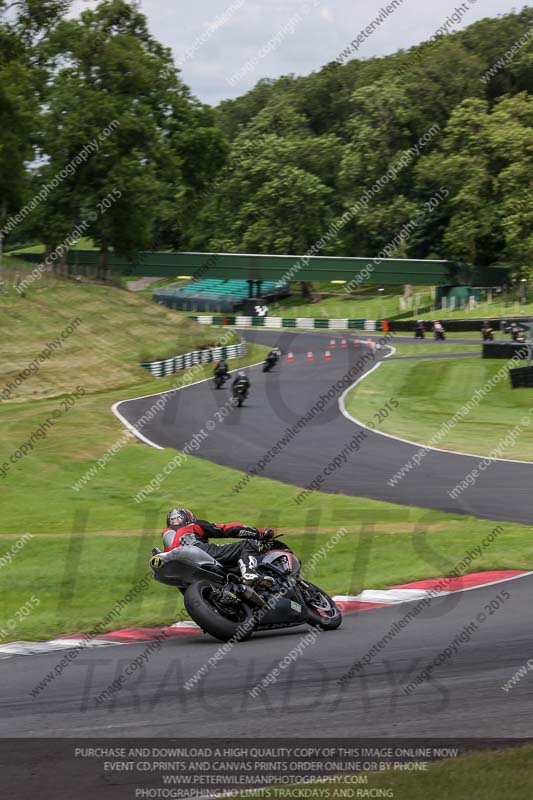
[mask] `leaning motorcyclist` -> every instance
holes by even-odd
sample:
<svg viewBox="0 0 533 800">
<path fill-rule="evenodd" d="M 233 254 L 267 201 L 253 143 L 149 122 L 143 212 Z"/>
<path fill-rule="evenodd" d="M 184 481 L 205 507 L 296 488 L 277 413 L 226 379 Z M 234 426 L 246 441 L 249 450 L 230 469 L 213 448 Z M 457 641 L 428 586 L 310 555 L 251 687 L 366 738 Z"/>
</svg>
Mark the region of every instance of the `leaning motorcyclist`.
<svg viewBox="0 0 533 800">
<path fill-rule="evenodd" d="M 172 560 L 172 552 L 185 545 L 197 547 L 210 555 L 223 565 L 229 567 L 238 566 L 243 582 L 249 585 L 266 585 L 272 583 L 272 579 L 267 576 L 259 576 L 257 572 L 257 558 L 262 550 L 262 546 L 274 539 L 274 531 L 270 529 L 260 529 L 237 522 L 218 524 L 196 519 L 195 515 L 187 509 L 175 508 L 167 513 L 167 526 L 162 532 L 164 552 L 154 553 L 149 564 L 156 569 L 168 561 Z M 223 545 L 211 544 L 208 538 L 238 538 L 243 541 Z"/>
<path fill-rule="evenodd" d="M 278 362 L 281 352 L 279 348 L 275 347 L 270 351 L 266 357 L 266 361 L 274 365 Z"/>
<path fill-rule="evenodd" d="M 237 375 L 232 384 L 232 389 L 234 389 L 237 385 L 241 385 L 245 386 L 247 391 L 251 388 L 251 383 L 249 379 L 244 371 L 239 371 Z"/>
</svg>

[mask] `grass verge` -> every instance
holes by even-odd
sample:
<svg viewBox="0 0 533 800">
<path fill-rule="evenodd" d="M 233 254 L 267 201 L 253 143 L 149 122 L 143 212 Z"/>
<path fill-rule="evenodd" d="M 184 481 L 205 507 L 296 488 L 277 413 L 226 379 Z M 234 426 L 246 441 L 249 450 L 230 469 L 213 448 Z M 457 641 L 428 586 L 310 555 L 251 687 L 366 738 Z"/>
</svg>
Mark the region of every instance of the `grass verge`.
<svg viewBox="0 0 533 800">
<path fill-rule="evenodd" d="M 5 402 L 4 389 L 11 384 L 15 387 L 7 399 L 12 402 L 58 396 L 80 383 L 90 392 L 99 392 L 117 387 L 141 384 L 146 381 L 146 370 L 139 366 L 139 362 L 178 355 L 215 342 L 224 336 L 224 343 L 230 344 L 240 339 L 231 329 L 225 331 L 202 325 L 169 309 L 161 307 L 143 297 L 114 288 L 97 285 L 58 285 L 52 287 L 30 289 L 24 298 L 14 293 L 1 298 L 0 334 L 2 341 L 0 364 L 2 406 Z M 52 343 L 50 357 L 39 359 L 39 355 Z M 21 381 L 20 376 L 26 368 L 32 372 Z"/>
<path fill-rule="evenodd" d="M 346 397 L 346 408 L 356 419 L 368 419 L 383 397 L 395 397 L 399 405 L 380 426 L 381 431 L 427 445 L 446 422 L 450 423 L 456 413 L 506 365 L 505 361 L 480 359 L 430 359 L 417 361 L 386 361 L 352 390 Z M 439 442 L 438 447 L 487 456 L 497 448 L 499 457 L 531 461 L 533 456 L 533 415 L 529 413 L 533 406 L 533 394 L 526 389 L 512 390 L 507 374 L 489 390 L 472 410 L 457 421 Z M 516 436 L 508 436 L 515 429 Z"/>
<path fill-rule="evenodd" d="M 533 745 L 527 744 L 496 751 L 486 751 L 474 753 L 428 765 L 427 771 L 413 772 L 390 770 L 383 773 L 368 775 L 368 783 L 360 784 L 340 781 L 334 784 L 321 783 L 292 788 L 285 786 L 279 790 L 273 787 L 261 789 L 251 795 L 241 794 L 240 798 L 253 796 L 259 800 L 266 797 L 281 798 L 318 797 L 324 800 L 342 797 L 392 797 L 396 800 L 481 800 L 522 800 L 533 795 L 533 771 L 530 766 L 533 755 Z M 317 790 L 316 794 L 302 794 L 302 789 Z"/>
<path fill-rule="evenodd" d="M 165 512 L 182 498 L 199 516 L 223 521 L 238 517 L 251 524 L 276 527 L 306 565 L 315 554 L 312 580 L 331 593 L 355 593 L 365 588 L 384 588 L 413 580 L 450 574 L 493 530 L 493 542 L 482 549 L 466 571 L 533 567 L 533 546 L 526 526 L 509 523 L 498 523 L 337 495 L 316 494 L 299 507 L 293 503 L 294 487 L 255 477 L 245 492 L 232 496 L 231 489 L 242 473 L 191 456 L 179 472 L 144 503 L 137 506 L 130 497 L 144 479 L 149 480 L 169 457 L 169 451 L 157 451 L 138 444 L 134 452 L 126 447 L 82 496 L 72 501 L 68 494 L 50 498 L 51 509 L 59 510 L 51 531 L 64 530 L 64 534 L 32 531 L 33 538 L 12 555 L 10 564 L 1 569 L 0 617 L 5 625 L 34 593 L 40 604 L 10 632 L 8 639 L 45 639 L 56 635 L 91 629 L 148 571 L 147 564 L 152 546 L 159 546 Z M 154 582 L 136 601 L 126 606 L 111 628 L 173 623 L 182 607 L 179 593 Z M 0 535 L 0 555 L 4 560 L 16 545 L 18 535 Z M 35 503 L 36 528 L 41 527 L 38 501 L 28 497 L 26 503 Z M 329 550 L 328 543 L 342 527 L 347 530 Z"/>
</svg>

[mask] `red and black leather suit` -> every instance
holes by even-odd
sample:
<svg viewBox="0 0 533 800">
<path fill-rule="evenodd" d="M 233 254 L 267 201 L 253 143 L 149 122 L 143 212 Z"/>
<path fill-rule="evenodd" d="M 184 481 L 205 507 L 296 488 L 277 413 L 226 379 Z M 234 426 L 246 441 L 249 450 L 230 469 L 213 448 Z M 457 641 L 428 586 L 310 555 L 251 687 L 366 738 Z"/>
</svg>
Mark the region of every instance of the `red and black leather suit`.
<svg viewBox="0 0 533 800">
<path fill-rule="evenodd" d="M 254 572 L 257 565 L 257 556 L 260 551 L 256 538 L 264 531 L 238 522 L 233 522 L 225 524 L 216 524 L 203 520 L 197 520 L 193 523 L 180 526 L 173 526 L 165 528 L 162 533 L 164 552 L 168 552 L 182 545 L 191 545 L 199 547 L 217 560 L 221 564 L 228 567 L 240 565 L 241 573 Z M 233 538 L 240 538 L 242 541 L 224 545 L 210 544 L 209 538 Z"/>
</svg>

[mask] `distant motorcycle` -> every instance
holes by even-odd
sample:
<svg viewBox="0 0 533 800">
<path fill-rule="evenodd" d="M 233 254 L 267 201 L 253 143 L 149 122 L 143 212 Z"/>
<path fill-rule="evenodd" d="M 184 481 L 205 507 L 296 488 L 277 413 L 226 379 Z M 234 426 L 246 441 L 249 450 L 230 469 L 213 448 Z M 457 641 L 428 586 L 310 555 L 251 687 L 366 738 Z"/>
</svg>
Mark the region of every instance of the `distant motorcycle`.
<svg viewBox="0 0 533 800">
<path fill-rule="evenodd" d="M 446 337 L 445 334 L 445 330 L 439 320 L 433 322 L 433 327 L 434 337 L 436 341 L 444 341 Z"/>
<path fill-rule="evenodd" d="M 232 391 L 232 395 L 239 408 L 240 406 L 241 408 L 243 404 L 248 395 L 248 387 L 243 383 L 238 383 L 234 385 Z"/>
<path fill-rule="evenodd" d="M 517 326 L 513 326 L 511 329 L 511 337 L 513 342 L 521 343 L 525 343 L 525 337 L 523 329 Z"/>
<path fill-rule="evenodd" d="M 414 337 L 417 339 L 424 339 L 425 337 L 425 329 L 423 325 L 424 324 L 420 324 L 415 327 Z"/>
<path fill-rule="evenodd" d="M 214 378 L 215 389 L 221 389 L 228 377 L 226 373 L 215 373 Z"/>
<path fill-rule="evenodd" d="M 266 373 L 270 371 L 278 362 L 279 358 L 276 354 L 270 353 L 267 357 L 264 363 L 262 371 Z"/>
<path fill-rule="evenodd" d="M 481 329 L 482 336 L 482 340 L 485 341 L 494 341 L 494 335 L 493 328 L 489 327 L 485 327 Z"/>
</svg>

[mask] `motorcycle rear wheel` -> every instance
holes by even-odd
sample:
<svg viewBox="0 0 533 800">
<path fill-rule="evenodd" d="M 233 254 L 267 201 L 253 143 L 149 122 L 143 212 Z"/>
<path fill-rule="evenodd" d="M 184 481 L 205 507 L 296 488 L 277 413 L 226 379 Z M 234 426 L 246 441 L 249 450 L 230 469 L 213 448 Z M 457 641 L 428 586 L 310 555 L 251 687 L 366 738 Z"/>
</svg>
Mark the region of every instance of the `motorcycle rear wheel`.
<svg viewBox="0 0 533 800">
<path fill-rule="evenodd" d="M 199 581 L 190 585 L 184 593 L 184 604 L 191 617 L 204 631 L 220 641 L 226 642 L 230 640 L 238 642 L 247 640 L 252 634 L 255 626 L 253 610 L 244 603 L 239 603 L 234 614 L 229 610 L 225 614 L 223 607 L 216 602 L 216 594 L 219 590 L 214 587 L 209 581 Z"/>
</svg>

